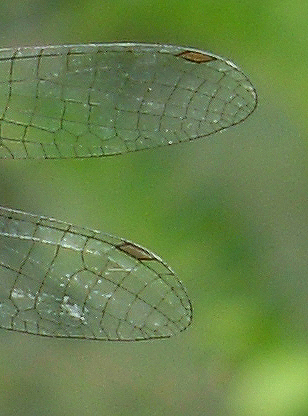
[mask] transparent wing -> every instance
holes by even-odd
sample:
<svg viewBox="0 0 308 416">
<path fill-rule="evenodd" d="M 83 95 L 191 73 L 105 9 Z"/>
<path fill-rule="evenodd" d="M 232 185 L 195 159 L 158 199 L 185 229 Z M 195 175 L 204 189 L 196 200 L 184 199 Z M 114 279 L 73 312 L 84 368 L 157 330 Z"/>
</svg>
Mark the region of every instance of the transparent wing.
<svg viewBox="0 0 308 416">
<path fill-rule="evenodd" d="M 31 47 L 0 50 L 0 158 L 77 158 L 104 156 L 183 142 L 206 136 L 241 122 L 255 109 L 257 99 L 255 90 L 248 79 L 233 63 L 203 51 L 174 46 L 114 43 L 70 46 Z"/>
<path fill-rule="evenodd" d="M 173 272 L 159 257 L 147 250 L 131 242 L 96 231 L 89 230 L 54 220 L 0 207 L 0 328 L 42 335 L 58 337 L 71 337 L 102 340 L 138 340 L 169 337 L 183 330 L 190 324 L 192 316 L 191 304 L 182 285 Z"/>
</svg>

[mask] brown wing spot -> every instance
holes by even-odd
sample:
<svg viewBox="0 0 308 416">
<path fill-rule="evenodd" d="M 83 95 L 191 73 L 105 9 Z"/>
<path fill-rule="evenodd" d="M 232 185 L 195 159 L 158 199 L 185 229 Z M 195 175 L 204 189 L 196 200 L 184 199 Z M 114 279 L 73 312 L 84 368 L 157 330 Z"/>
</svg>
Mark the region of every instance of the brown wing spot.
<svg viewBox="0 0 308 416">
<path fill-rule="evenodd" d="M 217 59 L 204 53 L 191 51 L 187 50 L 188 51 L 181 52 L 180 54 L 176 55 L 192 62 L 198 63 L 202 63 L 206 62 Z"/>
<path fill-rule="evenodd" d="M 125 243 L 117 247 L 122 251 L 125 252 L 130 255 L 139 260 L 153 260 L 155 259 L 151 253 L 140 247 L 132 243 Z"/>
</svg>

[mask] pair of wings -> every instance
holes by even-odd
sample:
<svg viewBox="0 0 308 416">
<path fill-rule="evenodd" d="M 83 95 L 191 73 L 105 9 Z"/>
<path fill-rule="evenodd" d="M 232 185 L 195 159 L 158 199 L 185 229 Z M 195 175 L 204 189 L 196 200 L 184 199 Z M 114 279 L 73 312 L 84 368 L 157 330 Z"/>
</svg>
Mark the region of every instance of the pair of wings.
<svg viewBox="0 0 308 416">
<path fill-rule="evenodd" d="M 0 159 L 43 159 L 100 157 L 189 141 L 206 136 L 234 125 L 246 119 L 256 107 L 257 99 L 255 90 L 248 79 L 233 63 L 203 51 L 175 46 L 124 43 L 66 46 L 32 47 L 0 50 Z M 39 335 L 107 340 L 138 340 L 169 337 L 185 329 L 193 318 L 191 304 L 184 288 L 171 269 L 155 254 L 127 240 L 50 219 L 0 207 L 0 327 Z"/>
</svg>

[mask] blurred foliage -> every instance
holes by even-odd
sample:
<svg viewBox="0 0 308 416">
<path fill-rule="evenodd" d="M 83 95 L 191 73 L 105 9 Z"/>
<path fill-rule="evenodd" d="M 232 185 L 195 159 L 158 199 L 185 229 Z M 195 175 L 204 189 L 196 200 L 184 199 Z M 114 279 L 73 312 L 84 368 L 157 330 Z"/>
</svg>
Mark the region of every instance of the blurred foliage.
<svg viewBox="0 0 308 416">
<path fill-rule="evenodd" d="M 307 194 L 307 53 L 307 21 L 308 5 L 298 0 L 238 1 L 126 0 L 66 0 L 3 0 L 0 4 L 1 44 L 5 46 L 130 40 L 195 46 L 232 59 L 243 68 L 258 89 L 259 109 L 244 123 L 208 139 L 182 145 L 100 160 L 68 161 L 9 161 L 1 163 L 2 205 L 42 214 L 119 235 L 140 243 L 158 253 L 176 270 L 187 289 L 194 305 L 194 321 L 191 328 L 174 339 L 147 343 L 123 344 L 48 339 L 1 332 L 0 413 L 4 415 L 59 415 L 68 414 L 124 416 L 129 415 L 298 416 L 308 414 L 308 361 L 307 342 L 308 316 L 307 247 L 308 243 Z"/>
</svg>

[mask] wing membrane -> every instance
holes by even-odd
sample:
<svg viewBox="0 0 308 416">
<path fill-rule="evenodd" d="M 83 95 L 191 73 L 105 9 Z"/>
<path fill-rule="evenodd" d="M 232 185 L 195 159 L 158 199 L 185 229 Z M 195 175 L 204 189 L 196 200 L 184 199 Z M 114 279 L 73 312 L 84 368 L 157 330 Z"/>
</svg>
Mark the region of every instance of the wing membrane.
<svg viewBox="0 0 308 416">
<path fill-rule="evenodd" d="M 59 337 L 70 337 L 103 340 L 138 340 L 169 337 L 183 330 L 190 324 L 192 315 L 191 304 L 181 283 L 170 268 L 155 254 L 131 242 L 96 231 L 81 228 L 62 222 L 0 207 L 0 328 L 41 335 Z"/>
<path fill-rule="evenodd" d="M 237 124 L 249 116 L 256 106 L 256 92 L 247 77 L 231 62 L 203 51 L 174 46 L 115 43 L 69 46 L 32 47 L 0 50 L 0 158 L 20 158 L 39 159 L 100 157 L 188 141 L 203 137 Z"/>
<path fill-rule="evenodd" d="M 127 43 L 113 43 L 69 46 L 30 47 L 0 50 L 0 159 L 52 159 L 100 157 L 185 142 L 204 137 L 239 123 L 253 112 L 257 103 L 256 91 L 246 76 L 232 63 L 212 54 L 195 49 L 181 47 Z M 54 337 L 70 337 L 103 340 L 138 340 L 169 337 L 185 329 L 192 320 L 192 308 L 184 288 L 171 269 L 157 256 L 150 251 L 129 241 L 55 220 L 0 207 L 0 328 Z"/>
</svg>

